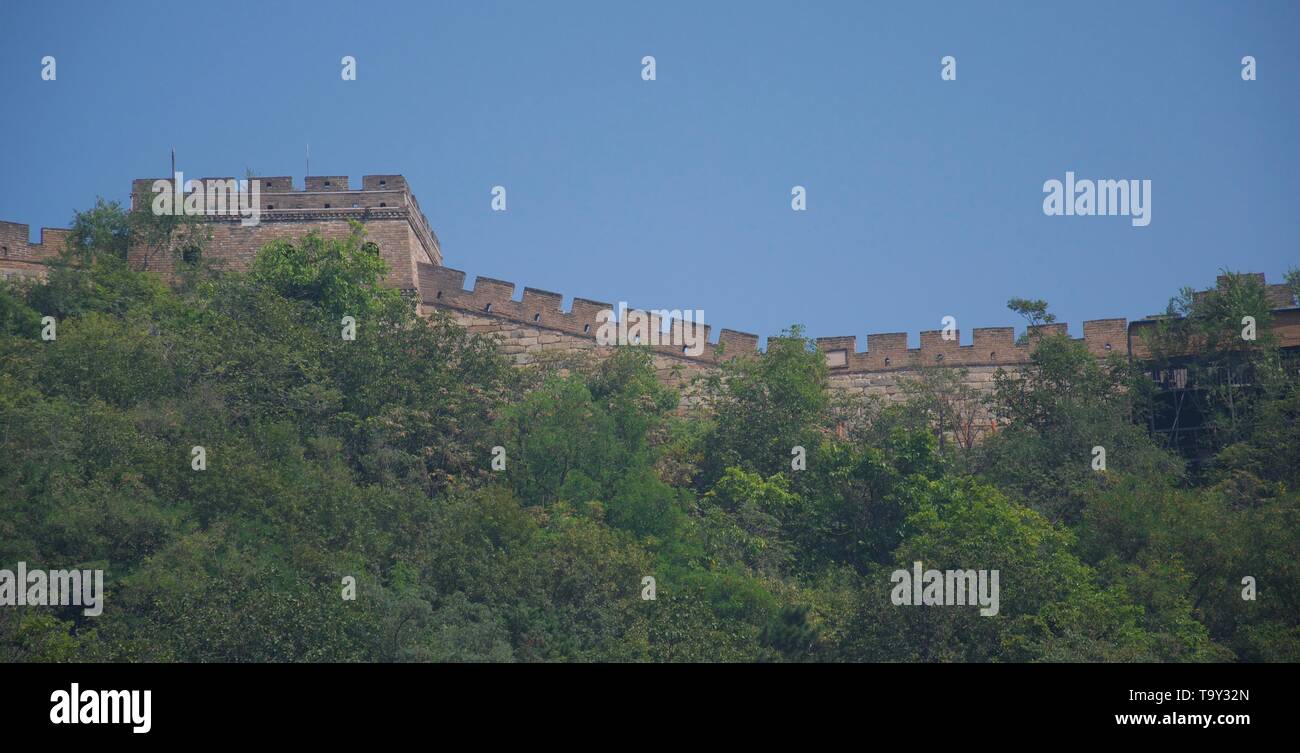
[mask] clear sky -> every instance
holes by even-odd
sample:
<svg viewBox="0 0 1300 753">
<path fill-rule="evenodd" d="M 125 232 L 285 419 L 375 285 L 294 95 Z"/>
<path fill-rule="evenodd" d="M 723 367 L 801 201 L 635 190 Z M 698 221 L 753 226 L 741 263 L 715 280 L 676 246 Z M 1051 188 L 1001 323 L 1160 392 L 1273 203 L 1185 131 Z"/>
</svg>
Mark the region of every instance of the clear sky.
<svg viewBox="0 0 1300 753">
<path fill-rule="evenodd" d="M 313 175 L 405 174 L 441 240 L 447 266 L 565 294 L 648 308 L 703 309 L 708 324 L 767 335 L 801 322 L 813 337 L 858 334 L 939 329 L 943 315 L 956 316 L 966 344 L 972 327 L 1020 324 L 1004 304 L 1010 296 L 1044 297 L 1077 337 L 1084 319 L 1153 314 L 1182 286 L 1210 287 L 1220 268 L 1265 272 L 1273 282 L 1300 260 L 1300 55 L 1300 2 L 753 2 L 247 3 L 3 2 L 0 13 L 0 219 L 61 228 L 99 196 L 125 202 L 132 178 L 166 176 L 171 145 L 186 176 L 292 175 L 301 188 L 308 142 Z M 1134 228 L 1127 217 L 1045 217 L 1043 183 L 1070 170 L 1082 178 L 1152 180 L 1151 225 Z M 507 212 L 490 211 L 494 185 L 507 189 Z M 941 57 L 956 57 L 957 81 L 941 81 Z M 342 56 L 357 58 L 357 81 L 340 79 Z M 41 57 L 57 59 L 57 81 L 41 81 Z M 794 185 L 807 189 L 807 212 L 791 211 Z M 1243 82 L 1241 58 L 1257 59 L 1257 81 Z M 641 59 L 656 57 L 656 81 L 643 81 Z"/>
</svg>

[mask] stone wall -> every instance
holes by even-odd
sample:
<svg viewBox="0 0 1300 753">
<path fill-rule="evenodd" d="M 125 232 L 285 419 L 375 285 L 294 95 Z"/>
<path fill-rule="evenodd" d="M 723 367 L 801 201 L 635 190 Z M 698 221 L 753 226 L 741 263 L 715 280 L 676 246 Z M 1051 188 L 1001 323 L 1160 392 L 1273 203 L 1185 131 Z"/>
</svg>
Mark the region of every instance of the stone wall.
<svg viewBox="0 0 1300 753">
<path fill-rule="evenodd" d="M 570 356 L 603 355 L 609 351 L 596 343 L 596 335 L 611 304 L 575 297 L 565 312 L 562 294 L 525 287 L 517 301 L 515 283 L 480 276 L 466 289 L 466 273 L 443 266 L 440 245 L 403 175 L 367 175 L 358 190 L 350 187 L 346 176 L 309 176 L 300 190 L 288 176 L 257 177 L 262 214 L 260 224 L 244 228 L 237 217 L 204 217 L 212 236 L 204 255 L 212 265 L 238 271 L 248 269 L 260 248 L 277 239 L 296 240 L 312 229 L 330 239 L 350 233 L 349 220 L 362 222 L 391 269 L 386 283 L 409 293 L 425 312 L 444 311 L 474 332 L 499 336 L 502 352 L 516 364 L 559 363 Z M 1036 334 L 1068 333 L 1065 323 L 1031 328 L 1030 337 L 1018 342 L 1012 327 L 975 328 L 969 345 L 960 345 L 960 332 L 921 331 L 919 348 L 909 348 L 907 333 L 867 334 L 865 350 L 859 350 L 857 335 L 816 338 L 817 347 L 826 357 L 833 388 L 896 402 L 907 398 L 901 385 L 927 368 L 964 368 L 963 384 L 980 394 L 988 394 L 998 369 L 1017 370 L 1029 362 Z M 692 395 L 691 380 L 716 368 L 725 359 L 758 352 L 759 336 L 734 330 L 703 327 L 707 345 L 698 356 L 684 353 L 681 321 L 662 322 L 652 312 L 650 331 L 670 333 L 669 343 L 648 346 L 660 378 Z M 0 221 L 0 274 L 43 276 L 46 262 L 61 251 L 68 230 L 43 229 L 41 244 L 28 243 L 28 226 Z M 1155 325 L 1151 319 L 1132 322 L 1114 318 L 1084 321 L 1081 342 L 1098 358 L 1114 353 L 1142 357 L 1140 332 Z M 1266 286 L 1275 310 L 1275 329 L 1286 347 L 1300 347 L 1300 313 L 1287 286 Z M 130 250 L 130 261 L 137 268 L 171 274 L 174 255 L 154 260 L 143 247 Z M 150 206 L 154 178 L 133 181 L 132 207 Z"/>
<path fill-rule="evenodd" d="M 537 322 L 521 322 L 507 316 L 457 307 L 432 304 L 426 301 L 421 307 L 421 313 L 427 315 L 437 311 L 445 313 L 470 332 L 496 338 L 501 352 L 516 366 L 538 365 L 562 369 L 573 363 L 570 359 L 604 358 L 611 352 L 610 348 L 598 346 L 593 336 L 569 332 Z M 832 370 L 829 377 L 830 388 L 841 392 L 879 398 L 888 403 L 900 403 L 908 398 L 903 382 L 922 378 L 917 368 L 901 368 L 877 372 Z M 695 382 L 715 369 L 722 356 L 714 352 L 710 358 L 695 358 L 651 349 L 654 367 L 661 382 L 677 388 L 683 396 L 683 409 L 688 408 L 699 399 L 699 387 Z M 961 383 L 981 396 L 991 394 L 994 376 L 999 369 L 1017 370 L 1017 366 L 982 365 L 965 368 Z M 979 417 L 976 433 L 981 434 L 993 427 L 985 415 L 976 410 Z"/>
<path fill-rule="evenodd" d="M 608 348 L 598 346 L 594 338 L 576 335 L 537 324 L 522 323 L 489 314 L 425 305 L 421 305 L 421 313 L 426 315 L 439 310 L 449 314 L 454 321 L 472 333 L 498 338 L 500 352 L 516 366 L 538 365 L 562 369 L 576 362 L 607 357 L 612 351 Z M 695 402 L 699 390 L 693 383 L 696 377 L 703 376 L 713 367 L 694 359 L 660 353 L 650 356 L 660 382 L 680 390 L 685 406 Z"/>
<path fill-rule="evenodd" d="M 0 279 L 31 277 L 43 279 L 46 275 L 48 270 L 46 262 L 56 259 L 65 248 L 70 231 L 66 229 L 50 228 L 42 228 L 40 241 L 34 244 L 29 241 L 29 225 L 0 221 Z"/>
<path fill-rule="evenodd" d="M 303 189 L 295 189 L 291 176 L 253 177 L 259 184 L 261 211 L 259 224 L 245 227 L 235 216 L 203 216 L 212 236 L 204 248 L 205 258 L 216 267 L 245 272 L 263 245 L 276 240 L 296 240 L 311 229 L 328 238 L 345 238 L 350 231 L 350 221 L 360 221 L 366 228 L 368 240 L 375 242 L 390 269 L 387 283 L 407 292 L 418 293 L 417 264 L 439 265 L 442 260 L 439 242 L 403 177 L 399 175 L 366 175 L 360 189 L 351 189 L 347 176 L 308 176 Z M 166 276 L 174 272 L 175 253 L 154 253 L 139 243 L 130 250 L 129 259 L 135 268 L 156 271 Z M 132 187 L 132 209 L 152 206 L 154 179 L 136 179 Z M 232 180 L 228 178 L 204 178 L 200 181 Z"/>
</svg>

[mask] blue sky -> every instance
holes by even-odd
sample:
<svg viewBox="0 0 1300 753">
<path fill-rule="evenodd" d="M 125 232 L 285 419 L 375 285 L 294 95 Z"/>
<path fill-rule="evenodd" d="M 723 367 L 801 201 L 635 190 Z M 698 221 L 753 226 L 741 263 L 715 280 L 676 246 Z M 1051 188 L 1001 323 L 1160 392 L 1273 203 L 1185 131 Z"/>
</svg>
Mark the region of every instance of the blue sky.
<svg viewBox="0 0 1300 753">
<path fill-rule="evenodd" d="M 858 334 L 940 328 L 942 316 L 955 315 L 967 343 L 971 327 L 1020 324 L 1004 304 L 1011 296 L 1044 297 L 1077 337 L 1084 319 L 1153 314 L 1183 285 L 1210 286 L 1220 268 L 1265 272 L 1273 282 L 1300 260 L 1299 2 L 722 3 L 697 2 L 412 3 L 6 3 L 0 10 L 0 219 L 59 227 L 98 196 L 125 201 L 132 178 L 165 176 L 172 144 L 188 176 L 257 174 L 304 176 L 304 145 L 310 143 L 314 175 L 405 174 L 441 240 L 447 266 L 565 294 L 649 308 L 703 308 L 708 324 L 768 335 L 800 322 L 813 337 Z M 1050 217 L 1042 214 L 1043 182 L 1071 170 L 1083 178 L 1152 180 L 1152 223 L 1134 228 L 1125 217 Z M 507 187 L 508 212 L 490 211 L 492 186 Z M 957 81 L 940 81 L 940 57 L 957 59 Z M 358 59 L 357 82 L 339 78 L 343 55 Z M 57 57 L 58 80 L 41 81 L 40 59 Z M 791 211 L 790 190 L 807 188 L 808 211 Z M 1242 81 L 1240 59 L 1257 58 L 1258 81 Z M 640 60 L 655 55 L 658 80 L 642 81 Z"/>
</svg>

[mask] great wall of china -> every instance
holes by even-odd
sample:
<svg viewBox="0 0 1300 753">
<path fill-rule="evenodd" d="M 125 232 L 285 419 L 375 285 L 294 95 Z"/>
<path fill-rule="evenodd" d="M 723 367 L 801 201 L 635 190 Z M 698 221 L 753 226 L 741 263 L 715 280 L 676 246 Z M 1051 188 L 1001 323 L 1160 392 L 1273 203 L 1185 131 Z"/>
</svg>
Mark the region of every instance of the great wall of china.
<svg viewBox="0 0 1300 753">
<path fill-rule="evenodd" d="M 237 216 L 204 217 L 213 234 L 202 253 L 209 262 L 233 270 L 246 270 L 262 245 L 277 239 L 294 239 L 313 229 L 327 237 L 346 237 L 352 220 L 362 222 L 390 268 L 387 282 L 417 301 L 422 314 L 442 309 L 473 332 L 499 336 L 502 352 L 517 364 L 528 364 L 548 354 L 603 352 L 595 337 L 600 325 L 599 312 L 613 308 L 609 303 L 574 297 L 568 311 L 562 309 L 562 294 L 525 287 L 517 300 L 515 283 L 480 276 L 466 289 L 464 272 L 444 266 L 439 241 L 402 175 L 366 175 L 359 190 L 351 188 L 347 176 L 307 176 L 304 188 L 295 189 L 289 176 L 259 177 L 261 212 L 259 225 L 242 226 Z M 987 392 L 998 369 L 1015 369 L 1029 362 L 1034 337 L 1018 343 L 1013 327 L 974 328 L 971 345 L 960 345 L 960 339 L 944 339 L 940 330 L 920 332 L 920 348 L 909 348 L 907 333 L 867 334 L 865 350 L 859 351 L 857 336 L 816 337 L 816 345 L 826 356 L 833 388 L 901 400 L 901 383 L 923 367 L 963 368 L 965 384 Z M 650 345 L 661 379 L 681 385 L 728 358 L 758 350 L 759 336 L 725 328 L 714 334 L 706 327 L 707 348 L 698 357 L 683 353 L 680 346 Z M 48 261 L 58 256 L 69 234 L 67 229 L 42 228 L 40 243 L 29 243 L 29 226 L 0 221 L 0 276 L 43 276 Z M 1082 341 L 1098 358 L 1113 353 L 1143 358 L 1141 331 L 1155 323 L 1153 319 L 1106 318 L 1083 322 Z M 1288 286 L 1274 283 L 1266 287 L 1274 310 L 1274 329 L 1284 347 L 1300 347 L 1300 311 Z M 149 254 L 143 247 L 132 247 L 128 257 L 134 268 L 170 273 L 175 254 Z M 154 179 L 140 179 L 132 182 L 132 207 L 149 207 Z M 1065 323 L 1032 328 L 1038 332 L 1068 332 Z"/>
</svg>

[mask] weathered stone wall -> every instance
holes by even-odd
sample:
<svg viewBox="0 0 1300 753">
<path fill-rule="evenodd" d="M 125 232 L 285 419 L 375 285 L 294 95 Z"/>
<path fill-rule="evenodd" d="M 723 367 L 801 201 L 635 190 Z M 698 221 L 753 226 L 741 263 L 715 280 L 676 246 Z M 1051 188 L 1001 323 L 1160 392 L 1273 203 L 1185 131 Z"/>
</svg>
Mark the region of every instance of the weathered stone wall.
<svg viewBox="0 0 1300 753">
<path fill-rule="evenodd" d="M 908 396 L 902 385 L 904 381 L 921 379 L 921 373 L 915 369 L 901 369 L 895 371 L 876 373 L 871 372 L 843 373 L 832 372 L 830 379 L 831 386 L 839 390 L 880 397 L 887 402 L 896 403 L 903 402 Z M 965 367 L 965 375 L 959 382 L 984 396 L 992 393 L 994 376 L 1000 368 L 1015 373 L 1021 366 L 985 366 Z"/>
<path fill-rule="evenodd" d="M 517 366 L 544 365 L 564 368 L 567 358 L 584 359 L 603 359 L 611 353 L 611 349 L 598 346 L 594 338 L 580 336 L 535 324 L 522 323 L 484 313 L 469 312 L 457 309 L 444 308 L 452 319 L 472 333 L 498 338 L 501 353 Z M 695 377 L 705 375 L 712 366 L 693 359 L 656 353 L 651 358 L 660 382 L 678 389 L 682 393 L 684 403 L 689 405 L 697 400 L 698 390 L 693 383 Z M 424 305 L 421 312 L 427 315 L 441 307 Z"/>
<path fill-rule="evenodd" d="M 31 277 L 44 279 L 48 270 L 45 263 L 58 257 L 65 247 L 70 231 L 66 229 L 50 228 L 42 228 L 40 242 L 34 244 L 29 242 L 29 225 L 0 221 L 0 279 Z"/>
<path fill-rule="evenodd" d="M 594 338 L 562 331 L 535 323 L 523 323 L 501 316 L 449 307 L 425 304 L 420 308 L 425 315 L 441 310 L 470 332 L 497 338 L 500 350 L 515 366 L 542 365 L 563 368 L 569 357 L 584 359 L 606 357 L 612 350 L 597 345 Z M 879 398 L 888 403 L 900 403 L 908 398 L 903 382 L 921 379 L 921 372 L 911 367 L 880 372 L 831 372 L 829 380 L 832 389 L 847 393 Z M 660 381 L 681 390 L 686 408 L 697 401 L 700 392 L 694 380 L 717 368 L 716 362 L 706 362 L 701 359 L 654 352 L 651 358 Z M 1013 366 L 967 366 L 960 382 L 981 397 L 992 393 L 994 375 L 1001 368 L 1017 369 Z M 980 419 L 976 430 L 981 434 L 990 428 L 987 419 L 977 410 Z"/>
<path fill-rule="evenodd" d="M 465 273 L 443 266 L 439 243 L 402 175 L 374 175 L 363 177 L 361 189 L 351 189 L 345 176 L 309 176 L 300 190 L 288 176 L 257 177 L 262 208 L 261 224 L 244 228 L 235 217 L 205 217 L 212 237 L 204 252 L 209 263 L 232 270 L 247 270 L 263 245 L 277 239 L 297 239 L 312 229 L 330 239 L 346 236 L 350 219 L 362 222 L 391 269 L 386 283 L 409 293 L 425 312 L 444 310 L 473 332 L 499 336 L 503 353 L 518 365 L 561 363 L 569 356 L 606 356 L 608 349 L 597 345 L 595 337 L 611 304 L 574 297 L 568 311 L 562 309 L 562 294 L 526 287 L 515 301 L 515 283 L 479 276 L 467 290 Z M 817 337 L 816 346 L 825 355 L 834 389 L 899 402 L 908 397 L 902 383 L 918 377 L 922 368 L 965 368 L 961 383 L 979 394 L 989 394 L 998 369 L 1018 370 L 1030 361 L 1035 334 L 1068 333 L 1065 323 L 1031 328 L 1030 337 L 1018 342 L 1011 327 L 975 328 L 969 345 L 961 345 L 959 332 L 922 331 L 919 348 L 909 348 L 907 333 L 867 334 L 865 350 L 858 351 L 858 336 Z M 672 321 L 661 331 L 661 321 L 651 312 L 650 332 L 670 332 L 669 343 L 649 345 L 659 377 L 693 399 L 692 380 L 715 369 L 724 359 L 757 352 L 759 336 L 723 328 L 713 339 L 710 326 L 704 326 L 705 351 L 692 357 L 683 349 L 683 322 Z M 46 261 L 58 254 L 69 231 L 44 228 L 40 245 L 28 243 L 28 226 L 0 221 L 0 274 L 43 275 Z M 1154 325 L 1150 319 L 1132 323 L 1117 318 L 1084 321 L 1082 343 L 1099 358 L 1115 352 L 1142 358 L 1140 331 Z M 1267 290 L 1276 308 L 1274 328 L 1286 347 L 1300 347 L 1300 314 L 1286 285 L 1270 285 Z M 130 249 L 131 264 L 169 274 L 173 258 L 151 259 L 143 248 Z M 153 178 L 133 182 L 132 206 L 152 202 Z"/>
<path fill-rule="evenodd" d="M 368 240 L 375 242 L 390 269 L 387 283 L 404 291 L 418 292 L 417 264 L 441 265 L 440 245 L 402 175 L 364 175 L 362 189 L 351 189 L 346 176 L 307 176 L 304 189 L 295 189 L 291 176 L 254 177 L 259 184 L 261 212 L 258 225 L 243 226 L 238 217 L 222 216 L 203 217 L 212 234 L 204 249 L 204 257 L 217 268 L 246 272 L 262 246 L 276 240 L 296 240 L 312 229 L 327 238 L 344 238 L 350 231 L 350 220 L 364 224 Z M 129 259 L 134 268 L 153 270 L 169 276 L 174 270 L 175 254 L 154 252 L 138 244 L 130 250 Z M 154 178 L 133 181 L 132 208 L 146 208 L 152 206 Z M 232 180 L 228 178 L 205 178 L 201 181 Z"/>
</svg>

